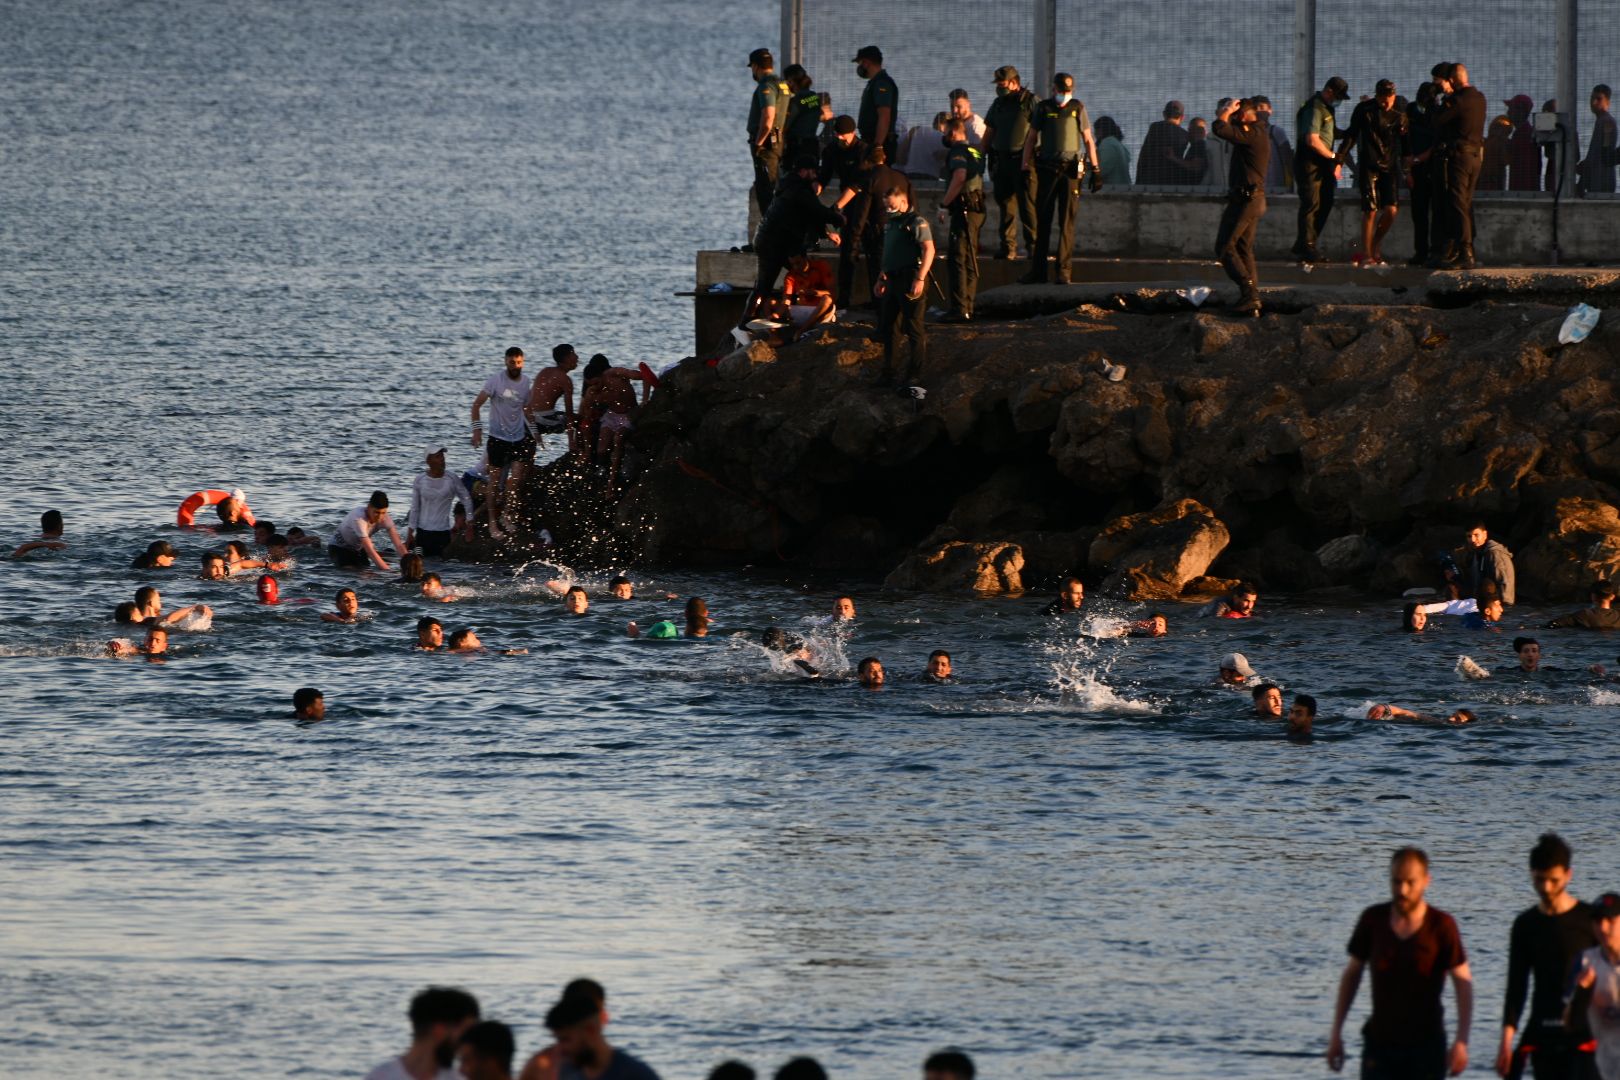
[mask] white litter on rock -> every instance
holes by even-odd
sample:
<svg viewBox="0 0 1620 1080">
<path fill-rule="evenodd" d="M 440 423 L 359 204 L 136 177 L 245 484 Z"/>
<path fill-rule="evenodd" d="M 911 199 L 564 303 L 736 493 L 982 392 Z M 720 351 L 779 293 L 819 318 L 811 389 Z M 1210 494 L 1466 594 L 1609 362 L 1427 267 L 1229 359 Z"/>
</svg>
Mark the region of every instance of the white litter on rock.
<svg viewBox="0 0 1620 1080">
<path fill-rule="evenodd" d="M 1570 308 L 1560 328 L 1558 340 L 1561 345 L 1577 343 L 1585 339 L 1596 326 L 1601 315 L 1600 310 L 1584 303 L 1578 303 Z"/>
<path fill-rule="evenodd" d="M 1176 290 L 1176 295 L 1187 301 L 1195 307 L 1199 307 L 1212 293 L 1211 287 L 1203 286 L 1196 286 Z"/>
</svg>

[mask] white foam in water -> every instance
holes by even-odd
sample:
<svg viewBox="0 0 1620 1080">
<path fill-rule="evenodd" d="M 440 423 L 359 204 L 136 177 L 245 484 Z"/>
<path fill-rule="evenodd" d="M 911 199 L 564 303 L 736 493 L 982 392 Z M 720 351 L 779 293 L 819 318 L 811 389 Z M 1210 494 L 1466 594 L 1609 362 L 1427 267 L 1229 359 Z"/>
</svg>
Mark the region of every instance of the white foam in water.
<svg viewBox="0 0 1620 1080">
<path fill-rule="evenodd" d="M 1077 700 L 1084 711 L 1150 715 L 1157 715 L 1158 710 L 1149 704 L 1125 698 L 1105 681 L 1112 665 L 1100 659 L 1093 639 L 1121 637 L 1128 624 L 1127 620 L 1103 615 L 1094 615 L 1087 618 L 1081 637 L 1049 646 L 1048 651 L 1052 654 L 1053 684 L 1060 694 L 1072 702 Z M 1117 627 L 1115 632 L 1108 632 L 1110 627 Z"/>
<path fill-rule="evenodd" d="M 1591 705 L 1612 706 L 1620 705 L 1620 689 L 1612 689 L 1604 687 L 1591 687 L 1588 692 Z"/>
<path fill-rule="evenodd" d="M 1119 638 L 1127 636 L 1131 625 L 1130 621 L 1123 618 L 1104 615 L 1090 615 L 1084 619 L 1082 633 L 1096 639 Z"/>
<path fill-rule="evenodd" d="M 204 632 L 212 629 L 212 613 L 194 611 L 173 625 L 173 629 L 190 632 Z"/>
<path fill-rule="evenodd" d="M 1458 658 L 1455 668 L 1457 674 L 1465 678 L 1477 680 L 1487 679 L 1491 677 L 1491 672 L 1482 667 L 1465 654 Z"/>
</svg>

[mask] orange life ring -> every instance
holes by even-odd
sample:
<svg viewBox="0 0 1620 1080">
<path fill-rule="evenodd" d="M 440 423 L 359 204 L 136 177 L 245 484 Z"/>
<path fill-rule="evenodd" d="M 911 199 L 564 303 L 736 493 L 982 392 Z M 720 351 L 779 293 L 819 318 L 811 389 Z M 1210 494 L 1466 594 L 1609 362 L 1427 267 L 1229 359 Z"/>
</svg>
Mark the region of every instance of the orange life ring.
<svg viewBox="0 0 1620 1080">
<path fill-rule="evenodd" d="M 215 489 L 208 489 L 195 492 L 184 500 L 179 506 L 176 517 L 177 525 L 188 528 L 194 524 L 194 514 L 200 509 L 223 502 L 231 497 L 231 492 Z M 242 520 L 250 526 L 255 524 L 255 518 L 244 500 L 243 505 Z"/>
</svg>

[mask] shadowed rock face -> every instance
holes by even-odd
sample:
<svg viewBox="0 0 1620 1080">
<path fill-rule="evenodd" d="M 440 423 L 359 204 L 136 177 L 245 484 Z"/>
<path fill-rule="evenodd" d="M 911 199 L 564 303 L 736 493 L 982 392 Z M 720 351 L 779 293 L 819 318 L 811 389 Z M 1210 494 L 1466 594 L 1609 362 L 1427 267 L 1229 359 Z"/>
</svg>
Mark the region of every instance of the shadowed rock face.
<svg viewBox="0 0 1620 1080">
<path fill-rule="evenodd" d="M 1322 306 L 1247 322 L 1208 312 L 1138 315 L 1089 308 L 1017 322 L 932 330 L 925 400 L 913 400 L 871 385 L 880 351 L 852 326 L 771 355 L 761 348 L 712 368 L 691 360 L 669 375 L 640 422 L 635 443 L 650 463 L 619 509 L 620 530 L 647 557 L 671 562 L 776 560 L 881 573 L 917 549 L 923 565 L 950 545 L 992 545 L 951 554 L 937 587 L 983 587 L 1013 556 L 994 545 L 1019 547 L 1021 585 L 1042 589 L 1063 573 L 1116 574 L 1121 591 L 1166 596 L 1200 574 L 1252 577 L 1265 589 L 1298 589 L 1338 583 L 1386 588 L 1436 584 L 1429 555 L 1459 542 L 1465 526 L 1482 517 L 1509 547 L 1540 553 L 1520 571 L 1526 599 L 1579 598 L 1592 571 L 1617 561 L 1601 543 L 1620 534 L 1620 408 L 1613 383 L 1620 328 L 1605 320 L 1582 345 L 1556 345 L 1564 308 L 1526 303 L 1465 308 Z M 1208 522 L 1179 555 L 1132 583 L 1130 552 L 1102 554 L 1092 540 L 1119 517 L 1185 506 L 1195 499 Z M 1354 559 L 1318 560 L 1316 549 L 1349 535 L 1365 538 Z M 892 583 L 931 588 L 914 565 Z M 1104 360 L 1128 369 L 1120 382 L 1104 377 Z M 1578 514 L 1559 500 L 1586 500 Z"/>
</svg>

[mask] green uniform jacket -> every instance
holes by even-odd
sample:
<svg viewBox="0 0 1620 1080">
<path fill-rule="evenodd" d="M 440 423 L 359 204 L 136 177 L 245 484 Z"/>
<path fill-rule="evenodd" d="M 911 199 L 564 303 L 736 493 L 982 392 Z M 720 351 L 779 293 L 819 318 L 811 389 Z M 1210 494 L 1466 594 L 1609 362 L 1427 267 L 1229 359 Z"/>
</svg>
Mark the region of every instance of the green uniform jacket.
<svg viewBox="0 0 1620 1080">
<path fill-rule="evenodd" d="M 932 234 L 927 220 L 916 211 L 906 211 L 889 217 L 884 234 L 882 270 L 893 283 L 904 279 L 907 287 L 922 264 L 924 244 L 933 242 Z"/>
</svg>

